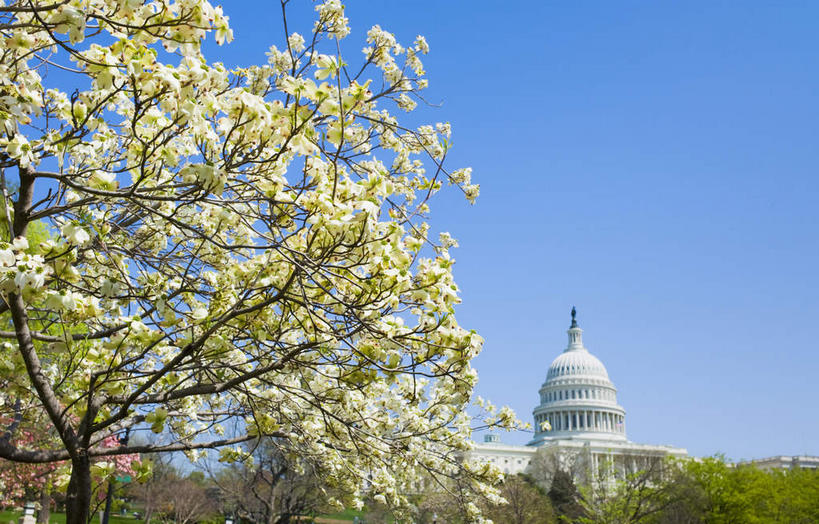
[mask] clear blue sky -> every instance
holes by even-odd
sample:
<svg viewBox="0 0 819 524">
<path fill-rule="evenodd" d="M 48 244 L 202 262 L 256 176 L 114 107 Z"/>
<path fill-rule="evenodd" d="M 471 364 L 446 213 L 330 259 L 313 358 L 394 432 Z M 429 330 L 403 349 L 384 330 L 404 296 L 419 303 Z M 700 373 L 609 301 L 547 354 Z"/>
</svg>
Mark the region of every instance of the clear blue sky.
<svg viewBox="0 0 819 524">
<path fill-rule="evenodd" d="M 443 106 L 425 113 L 429 120 L 450 120 L 454 130 L 453 166 L 471 165 L 483 193 L 473 208 L 454 195 L 433 202 L 433 221 L 460 239 L 456 270 L 464 302 L 457 312 L 461 322 L 486 337 L 485 352 L 474 362 L 480 374 L 479 393 L 499 404 L 509 404 L 528 421 L 549 363 L 565 347 L 570 307 L 575 304 L 587 347 L 606 364 L 627 413 L 628 437 L 636 442 L 679 445 L 699 456 L 722 452 L 734 459 L 783 454 L 819 454 L 819 241 L 819 62 L 819 4 L 812 2 L 522 2 L 358 1 L 347 1 L 354 49 L 362 47 L 366 30 L 376 22 L 409 44 L 416 34 L 425 34 L 433 51 L 424 59 L 430 80 L 429 99 Z M 237 40 L 227 49 L 211 50 L 228 63 L 262 63 L 268 45 L 282 42 L 278 2 L 226 2 Z M 312 16 L 309 2 L 294 0 L 291 8 Z M 504 435 L 505 442 L 525 443 L 527 435 Z"/>
</svg>

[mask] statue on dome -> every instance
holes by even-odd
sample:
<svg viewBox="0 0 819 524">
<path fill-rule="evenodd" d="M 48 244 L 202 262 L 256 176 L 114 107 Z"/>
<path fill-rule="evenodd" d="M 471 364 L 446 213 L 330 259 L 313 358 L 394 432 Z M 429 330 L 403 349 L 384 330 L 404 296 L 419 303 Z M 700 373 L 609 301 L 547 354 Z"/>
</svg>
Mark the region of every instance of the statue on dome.
<svg viewBox="0 0 819 524">
<path fill-rule="evenodd" d="M 573 305 L 571 312 L 572 321 L 571 324 L 571 328 L 577 327 L 576 314 L 576 309 Z"/>
</svg>

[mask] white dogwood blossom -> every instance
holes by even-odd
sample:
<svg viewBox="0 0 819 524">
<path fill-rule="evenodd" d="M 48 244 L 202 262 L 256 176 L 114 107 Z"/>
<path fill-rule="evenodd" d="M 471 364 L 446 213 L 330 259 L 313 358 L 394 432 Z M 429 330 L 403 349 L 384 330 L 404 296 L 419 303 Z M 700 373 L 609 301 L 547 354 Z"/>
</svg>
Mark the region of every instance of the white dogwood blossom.
<svg viewBox="0 0 819 524">
<path fill-rule="evenodd" d="M 481 350 L 482 338 L 456 321 L 459 290 L 453 278 L 455 239 L 446 232 L 432 237 L 427 221 L 435 192 L 451 184 L 473 203 L 479 192 L 468 168 L 451 171 L 444 162 L 451 144 L 448 122 L 409 127 L 393 114 L 416 111 L 427 83 L 421 56 L 430 51 L 423 36 L 406 46 L 378 25 L 367 31 L 363 61 L 350 66 L 338 49 L 351 30 L 340 1 L 327 0 L 316 6 L 313 34 L 272 35 L 267 64 L 236 68 L 208 61 L 200 46 L 206 37 L 225 44 L 234 38 L 225 13 L 204 0 L 11 0 L 0 4 L 0 162 L 7 238 L 0 239 L 0 312 L 13 330 L 2 335 L 16 344 L 4 344 L 2 406 L 33 406 L 50 420 L 58 439 L 51 450 L 24 450 L 0 439 L 0 458 L 28 462 L 71 461 L 67 523 L 85 522 L 89 513 L 91 459 L 121 453 L 181 450 L 194 457 L 207 448 L 220 448 L 220 461 L 245 460 L 244 442 L 264 436 L 318 471 L 343 505 L 360 505 L 364 487 L 398 509 L 407 504 L 408 487 L 422 477 L 458 479 L 470 492 L 496 497 L 497 469 L 462 463 L 475 422 L 466 414 L 478 376 L 469 363 Z M 163 444 L 102 447 L 99 442 L 132 427 L 163 434 Z M 511 410 L 492 411 L 485 420 L 494 428 L 517 425 Z M 464 516 L 479 522 L 481 514 L 467 496 L 461 500 Z M 33 224 L 43 224 L 45 233 L 29 246 Z"/>
</svg>

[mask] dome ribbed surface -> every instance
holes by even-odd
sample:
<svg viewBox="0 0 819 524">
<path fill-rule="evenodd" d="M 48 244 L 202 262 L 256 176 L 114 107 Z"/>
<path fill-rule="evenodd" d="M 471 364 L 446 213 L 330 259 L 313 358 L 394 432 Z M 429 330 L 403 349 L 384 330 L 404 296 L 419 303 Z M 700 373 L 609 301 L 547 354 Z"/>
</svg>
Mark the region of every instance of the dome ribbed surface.
<svg viewBox="0 0 819 524">
<path fill-rule="evenodd" d="M 562 353 L 553 361 L 548 370 L 546 380 L 567 376 L 594 376 L 608 380 L 608 373 L 601 361 L 586 350 L 575 350 Z"/>
</svg>

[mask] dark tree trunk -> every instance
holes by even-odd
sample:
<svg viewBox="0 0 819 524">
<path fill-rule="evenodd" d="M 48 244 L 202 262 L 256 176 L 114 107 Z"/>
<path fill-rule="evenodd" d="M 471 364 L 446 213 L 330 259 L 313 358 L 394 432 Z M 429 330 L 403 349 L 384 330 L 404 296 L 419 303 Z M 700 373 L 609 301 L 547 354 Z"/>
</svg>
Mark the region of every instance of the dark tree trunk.
<svg viewBox="0 0 819 524">
<path fill-rule="evenodd" d="M 103 515 L 102 522 L 101 524 L 109 524 L 110 514 L 113 495 L 113 480 L 109 480 L 108 483 L 106 498 Z"/>
<path fill-rule="evenodd" d="M 90 465 L 90 460 L 87 453 L 82 453 L 77 460 L 72 460 L 72 467 L 70 479 L 66 494 L 66 524 L 85 524 L 89 523 L 92 488 L 91 483 Z"/>
<path fill-rule="evenodd" d="M 48 524 L 50 515 L 51 498 L 49 488 L 45 485 L 40 492 L 40 505 L 41 507 L 36 520 L 37 524 Z"/>
</svg>

